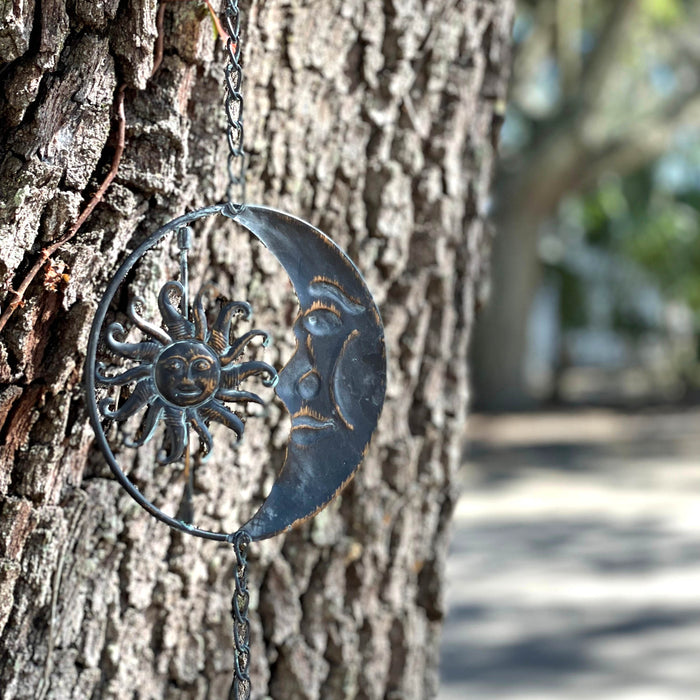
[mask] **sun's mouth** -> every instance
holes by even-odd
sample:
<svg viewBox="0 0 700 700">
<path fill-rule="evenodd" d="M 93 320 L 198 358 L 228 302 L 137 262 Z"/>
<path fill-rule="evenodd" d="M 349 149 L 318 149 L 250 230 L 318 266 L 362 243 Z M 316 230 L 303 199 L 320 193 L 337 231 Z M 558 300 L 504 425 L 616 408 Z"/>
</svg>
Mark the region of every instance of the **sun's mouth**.
<svg viewBox="0 0 700 700">
<path fill-rule="evenodd" d="M 196 387 L 184 386 L 178 386 L 177 389 L 178 393 L 186 396 L 191 397 L 199 395 L 203 393 L 203 391 Z"/>
<path fill-rule="evenodd" d="M 191 384 L 176 384 L 170 392 L 164 396 L 169 401 L 173 403 L 177 406 L 190 407 L 203 402 L 210 398 L 213 392 L 204 390 L 200 387 L 194 386 Z"/>
</svg>

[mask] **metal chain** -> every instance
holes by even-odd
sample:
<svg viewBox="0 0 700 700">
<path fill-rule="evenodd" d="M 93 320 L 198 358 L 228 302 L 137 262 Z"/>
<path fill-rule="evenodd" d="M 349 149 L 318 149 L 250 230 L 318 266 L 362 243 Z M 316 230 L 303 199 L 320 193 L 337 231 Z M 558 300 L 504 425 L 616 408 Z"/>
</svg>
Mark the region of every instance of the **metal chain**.
<svg viewBox="0 0 700 700">
<path fill-rule="evenodd" d="M 229 186 L 227 192 L 228 199 L 238 210 L 245 204 L 246 186 L 246 160 L 244 148 L 243 111 L 243 97 L 241 91 L 242 79 L 240 21 L 240 13 L 237 0 L 226 0 L 225 15 L 226 28 L 228 33 L 226 48 L 228 55 L 228 62 L 225 69 L 225 81 L 226 87 L 225 108 L 228 122 L 227 133 L 227 139 L 229 148 L 228 163 Z"/>
<path fill-rule="evenodd" d="M 246 160 L 244 146 L 242 79 L 240 23 L 238 0 L 226 0 L 225 19 L 228 36 L 226 46 L 228 61 L 225 70 L 225 80 L 226 88 L 225 107 L 228 124 L 227 137 L 229 152 L 227 164 L 229 179 L 227 198 L 235 210 L 244 207 L 246 196 Z M 248 617 L 250 596 L 247 585 L 247 550 L 252 538 L 244 529 L 228 537 L 234 548 L 236 559 L 234 574 L 235 589 L 232 598 L 231 608 L 234 644 L 234 675 L 228 700 L 249 700 L 251 696 L 250 665 L 250 623 Z"/>
<path fill-rule="evenodd" d="M 232 605 L 231 609 L 233 624 L 233 635 L 235 648 L 234 669 L 234 676 L 229 695 L 229 700 L 249 700 L 251 696 L 251 683 L 249 674 L 250 664 L 250 625 L 248 617 L 248 610 L 250 597 L 247 585 L 247 552 L 251 539 L 249 534 L 244 530 L 240 530 L 228 538 L 233 545 L 236 557 L 236 566 L 234 571 L 235 589 L 232 599 Z"/>
</svg>

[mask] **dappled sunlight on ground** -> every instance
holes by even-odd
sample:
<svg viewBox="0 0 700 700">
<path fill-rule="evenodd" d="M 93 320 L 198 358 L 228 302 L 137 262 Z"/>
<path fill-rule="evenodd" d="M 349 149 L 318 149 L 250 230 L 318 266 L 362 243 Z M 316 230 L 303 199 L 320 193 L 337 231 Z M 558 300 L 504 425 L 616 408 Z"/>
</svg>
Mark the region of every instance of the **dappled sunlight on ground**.
<svg viewBox="0 0 700 700">
<path fill-rule="evenodd" d="M 670 414 L 625 415 L 598 411 L 547 416 L 540 414 L 472 419 L 463 494 L 457 510 L 448 568 L 448 615 L 442 647 L 442 700 L 473 699 L 564 700 L 594 697 L 603 700 L 690 700 L 700 697 L 700 434 L 700 411 Z"/>
</svg>

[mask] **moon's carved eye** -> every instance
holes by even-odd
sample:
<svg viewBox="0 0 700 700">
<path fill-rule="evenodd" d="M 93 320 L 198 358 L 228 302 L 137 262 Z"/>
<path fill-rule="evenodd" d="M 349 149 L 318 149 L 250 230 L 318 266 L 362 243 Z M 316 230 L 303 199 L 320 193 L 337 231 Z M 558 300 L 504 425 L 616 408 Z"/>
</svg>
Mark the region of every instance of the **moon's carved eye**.
<svg viewBox="0 0 700 700">
<path fill-rule="evenodd" d="M 342 326 L 342 322 L 338 314 L 333 311 L 326 309 L 314 309 L 303 317 L 303 324 L 306 330 L 313 335 L 328 335 L 334 333 L 338 328 Z"/>
</svg>

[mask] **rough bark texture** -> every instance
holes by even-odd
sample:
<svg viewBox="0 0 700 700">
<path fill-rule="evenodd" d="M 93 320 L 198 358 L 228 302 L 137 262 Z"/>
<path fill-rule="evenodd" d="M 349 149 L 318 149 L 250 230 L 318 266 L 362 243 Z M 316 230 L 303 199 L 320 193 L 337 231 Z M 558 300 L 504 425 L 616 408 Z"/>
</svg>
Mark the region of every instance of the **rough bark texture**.
<svg viewBox="0 0 700 700">
<path fill-rule="evenodd" d="M 366 463 L 339 501 L 297 531 L 251 548 L 254 697 L 295 698 L 429 698 L 436 693 L 443 568 L 466 403 L 466 347 L 487 246 L 483 216 L 500 120 L 512 3 L 507 0 L 436 0 L 432 2 L 252 0 L 244 3 L 247 141 L 251 156 L 249 199 L 296 212 L 330 234 L 356 259 L 379 303 L 386 326 L 390 376 L 386 407 Z M 45 246 L 65 232 L 105 175 L 114 151 L 113 103 L 120 86 L 126 84 L 127 145 L 115 184 L 76 237 L 53 258 L 53 269 L 71 276 L 66 284 L 50 285 L 43 269 L 3 333 L 0 345 L 0 695 L 4 698 L 224 698 L 229 690 L 232 660 L 229 608 L 234 557 L 228 547 L 183 536 L 150 519 L 121 491 L 92 445 L 81 382 L 87 336 L 96 304 L 119 260 L 150 232 L 184 210 L 221 200 L 225 191 L 225 148 L 220 91 L 221 57 L 205 7 L 195 2 L 168 3 L 165 14 L 163 62 L 153 76 L 157 0 L 50 0 L 0 3 L 0 102 L 1 307 Z M 235 453 L 223 438 L 211 465 L 197 473 L 196 500 L 208 524 L 231 530 L 262 500 L 280 463 L 289 423 L 274 405 Z M 194 280 L 213 279 L 231 298 L 246 294 L 258 313 L 259 325 L 280 328 L 268 360 L 279 366 L 293 351 L 286 277 L 237 232 L 209 228 L 198 239 Z M 174 509 L 172 481 L 147 452 L 139 460 L 124 454 L 125 467 Z M 161 282 L 136 279 L 136 288 Z"/>
</svg>

